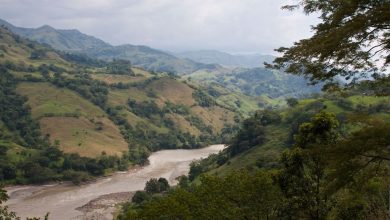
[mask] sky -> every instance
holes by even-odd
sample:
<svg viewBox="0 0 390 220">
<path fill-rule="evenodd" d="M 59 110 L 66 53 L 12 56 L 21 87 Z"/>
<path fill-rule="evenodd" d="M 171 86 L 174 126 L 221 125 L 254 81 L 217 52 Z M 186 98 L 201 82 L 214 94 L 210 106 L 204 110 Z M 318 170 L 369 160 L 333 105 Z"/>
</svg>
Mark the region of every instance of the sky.
<svg viewBox="0 0 390 220">
<path fill-rule="evenodd" d="M 25 27 L 39 27 L 46 24 L 59 29 L 77 29 L 84 33 L 97 37 L 113 45 L 125 44 L 144 45 L 163 50 L 178 52 L 194 50 L 218 50 L 233 53 L 250 53 L 275 54 L 274 49 L 283 46 L 291 46 L 294 42 L 312 35 L 310 27 L 319 21 L 314 15 L 308 16 L 300 11 L 289 12 L 285 10 L 281 10 L 281 6 L 297 1 L 292 0 L 68 0 L 64 1 L 52 0 L 0 0 L 0 17 L 16 26 Z"/>
</svg>

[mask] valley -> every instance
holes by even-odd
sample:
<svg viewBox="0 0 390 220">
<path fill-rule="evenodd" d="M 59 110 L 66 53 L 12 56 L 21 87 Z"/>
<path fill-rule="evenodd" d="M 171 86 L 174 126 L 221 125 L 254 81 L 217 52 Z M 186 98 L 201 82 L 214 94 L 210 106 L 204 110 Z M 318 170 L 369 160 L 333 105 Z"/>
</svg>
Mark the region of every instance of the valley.
<svg viewBox="0 0 390 220">
<path fill-rule="evenodd" d="M 34 27 L 41 17 L 37 17 L 28 22 L 10 18 L 19 27 L 0 18 L 0 219 L 19 220 L 18 216 L 25 220 L 110 219 L 119 220 L 148 219 L 358 219 L 388 220 L 390 216 L 390 61 L 389 18 L 386 13 L 390 8 L 390 1 L 301 1 L 280 8 L 294 11 L 300 7 L 308 16 L 319 15 L 307 38 L 292 43 L 285 40 L 304 32 L 291 24 L 299 20 L 292 11 L 287 16 L 274 12 L 275 22 L 266 17 L 261 27 L 248 26 L 252 18 L 269 13 L 246 13 L 253 9 L 243 2 L 214 3 L 210 9 L 209 1 L 191 7 L 191 13 L 182 13 L 189 2 L 182 2 L 179 7 L 171 1 L 151 4 L 146 1 L 133 3 L 102 1 L 90 8 L 94 13 L 85 13 L 83 6 L 91 3 L 52 3 L 58 6 L 54 11 L 72 11 L 75 17 L 82 15 L 76 29 L 59 29 L 54 26 L 70 28 L 71 21 L 62 13 Z M 265 54 L 253 51 L 270 51 L 273 44 L 287 44 Z M 102 21 L 97 19 L 100 15 L 113 17 Z M 15 7 L 13 2 L 6 2 L 5 7 Z M 125 25 L 137 23 L 137 28 Z M 93 33 L 101 39 L 84 33 Z M 267 36 L 259 40 L 256 35 Z"/>
<path fill-rule="evenodd" d="M 48 211 L 51 219 L 62 220 L 72 220 L 89 218 L 92 219 L 112 219 L 112 214 L 115 210 L 115 204 L 124 201 L 110 198 L 109 195 L 117 195 L 120 193 L 125 193 L 132 192 L 143 189 L 145 184 L 149 179 L 163 177 L 167 179 L 170 184 L 176 184 L 179 176 L 187 174 L 190 162 L 194 160 L 207 157 L 208 155 L 217 153 L 225 147 L 222 145 L 213 145 L 201 149 L 191 150 L 165 150 L 154 153 L 149 157 L 150 164 L 143 167 L 138 167 L 127 172 L 116 173 L 108 177 L 100 178 L 93 182 L 84 184 L 80 186 L 76 186 L 65 183 L 51 185 L 33 186 L 18 186 L 6 188 L 10 196 L 7 205 L 23 218 L 32 216 L 39 217 L 43 217 Z M 104 198 L 105 194 L 108 199 L 103 201 L 104 207 L 98 206 L 87 211 L 83 212 L 81 208 L 89 202 L 95 199 Z"/>
</svg>

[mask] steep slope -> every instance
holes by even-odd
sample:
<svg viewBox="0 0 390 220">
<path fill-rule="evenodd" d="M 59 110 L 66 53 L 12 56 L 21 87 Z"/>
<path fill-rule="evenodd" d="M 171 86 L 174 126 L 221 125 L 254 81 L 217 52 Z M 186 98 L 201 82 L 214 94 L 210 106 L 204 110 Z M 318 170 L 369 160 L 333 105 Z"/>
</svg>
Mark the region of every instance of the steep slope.
<svg viewBox="0 0 390 220">
<path fill-rule="evenodd" d="M 148 152 L 166 148 L 186 148 L 199 147 L 218 139 L 222 133 L 223 128 L 235 124 L 235 117 L 238 112 L 219 103 L 200 87 L 188 84 L 167 74 L 156 74 L 139 68 L 128 66 L 128 63 L 119 62 L 105 63 L 98 67 L 85 65 L 81 66 L 68 60 L 48 47 L 25 40 L 1 28 L 1 51 L 0 63 L 19 81 L 16 91 L 28 98 L 28 103 L 31 107 L 32 117 L 40 122 L 44 134 L 48 133 L 52 143 L 58 139 L 61 147 L 65 152 L 95 157 L 100 155 L 103 151 L 109 155 L 115 154 L 120 155 L 127 150 L 125 142 L 129 143 L 130 151 L 134 150 L 138 153 L 143 152 Z M 65 126 L 55 126 L 60 123 Z"/>
<path fill-rule="evenodd" d="M 365 90 L 357 89 L 355 90 L 349 90 L 345 92 L 330 94 L 317 98 L 299 100 L 296 104 L 285 109 L 269 111 L 259 111 L 253 116 L 249 118 L 241 125 L 242 127 L 238 134 L 231 142 L 228 150 L 221 154 L 207 159 L 200 162 L 196 165 L 198 169 L 212 174 L 225 175 L 234 171 L 242 169 L 248 170 L 269 169 L 280 166 L 279 162 L 281 153 L 287 149 L 292 147 L 295 142 L 294 137 L 298 132 L 299 125 L 309 121 L 313 116 L 321 111 L 331 112 L 335 114 L 337 119 L 341 125 L 340 129 L 343 137 L 347 136 L 353 132 L 367 125 L 375 125 L 381 122 L 390 122 L 390 99 L 386 96 L 366 95 L 370 89 Z M 255 130 L 251 130 L 251 125 L 257 126 Z"/>
<path fill-rule="evenodd" d="M 270 55 L 252 54 L 235 54 L 235 55 L 223 52 L 212 50 L 201 50 L 199 51 L 190 51 L 178 53 L 174 53 L 174 55 L 180 58 L 188 59 L 192 60 L 196 62 L 208 64 L 219 64 L 223 66 L 230 67 L 242 67 L 247 68 L 264 67 L 263 62 L 268 62 L 268 63 L 272 62 L 275 57 Z"/>
</svg>

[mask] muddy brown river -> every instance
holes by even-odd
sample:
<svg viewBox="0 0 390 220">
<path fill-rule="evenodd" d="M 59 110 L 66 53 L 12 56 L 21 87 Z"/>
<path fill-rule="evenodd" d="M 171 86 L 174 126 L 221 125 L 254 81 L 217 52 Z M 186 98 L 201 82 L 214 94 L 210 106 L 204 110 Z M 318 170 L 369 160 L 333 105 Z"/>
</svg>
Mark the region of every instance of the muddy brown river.
<svg viewBox="0 0 390 220">
<path fill-rule="evenodd" d="M 10 197 L 6 204 L 9 208 L 17 213 L 22 219 L 29 216 L 42 217 L 49 211 L 49 219 L 61 220 L 80 219 L 97 219 L 101 220 L 112 219 L 112 213 L 115 209 L 114 204 L 125 201 L 131 197 L 131 192 L 143 189 L 146 182 L 151 178 L 165 177 L 172 184 L 176 183 L 176 177 L 188 173 L 190 162 L 197 159 L 204 158 L 211 154 L 216 153 L 223 149 L 225 145 L 213 145 L 205 148 L 192 150 L 164 150 L 153 153 L 149 158 L 150 164 L 144 167 L 127 172 L 117 173 L 113 175 L 82 186 L 76 186 L 69 184 L 60 184 L 36 186 L 19 186 L 7 187 L 6 189 Z"/>
</svg>

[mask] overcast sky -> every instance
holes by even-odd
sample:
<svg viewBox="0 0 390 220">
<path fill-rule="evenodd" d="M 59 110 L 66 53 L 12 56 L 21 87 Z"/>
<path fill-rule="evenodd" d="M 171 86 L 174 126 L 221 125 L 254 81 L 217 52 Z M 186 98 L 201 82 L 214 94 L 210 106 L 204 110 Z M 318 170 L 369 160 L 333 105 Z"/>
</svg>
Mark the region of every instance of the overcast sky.
<svg viewBox="0 0 390 220">
<path fill-rule="evenodd" d="M 68 0 L 64 1 L 56 0 L 0 0 L 0 18 L 4 19 L 17 26 L 26 27 L 38 27 L 46 24 L 61 29 L 77 29 L 82 32 L 99 38 L 114 45 L 127 43 L 139 45 L 146 45 L 163 50 L 178 51 L 212 49 L 235 53 L 259 53 L 268 54 L 272 53 L 275 47 L 292 45 L 293 42 L 311 36 L 310 25 L 314 25 L 319 20 L 314 16 L 307 16 L 300 12 L 290 12 L 280 9 L 281 5 L 289 4 L 293 0 Z"/>
</svg>

